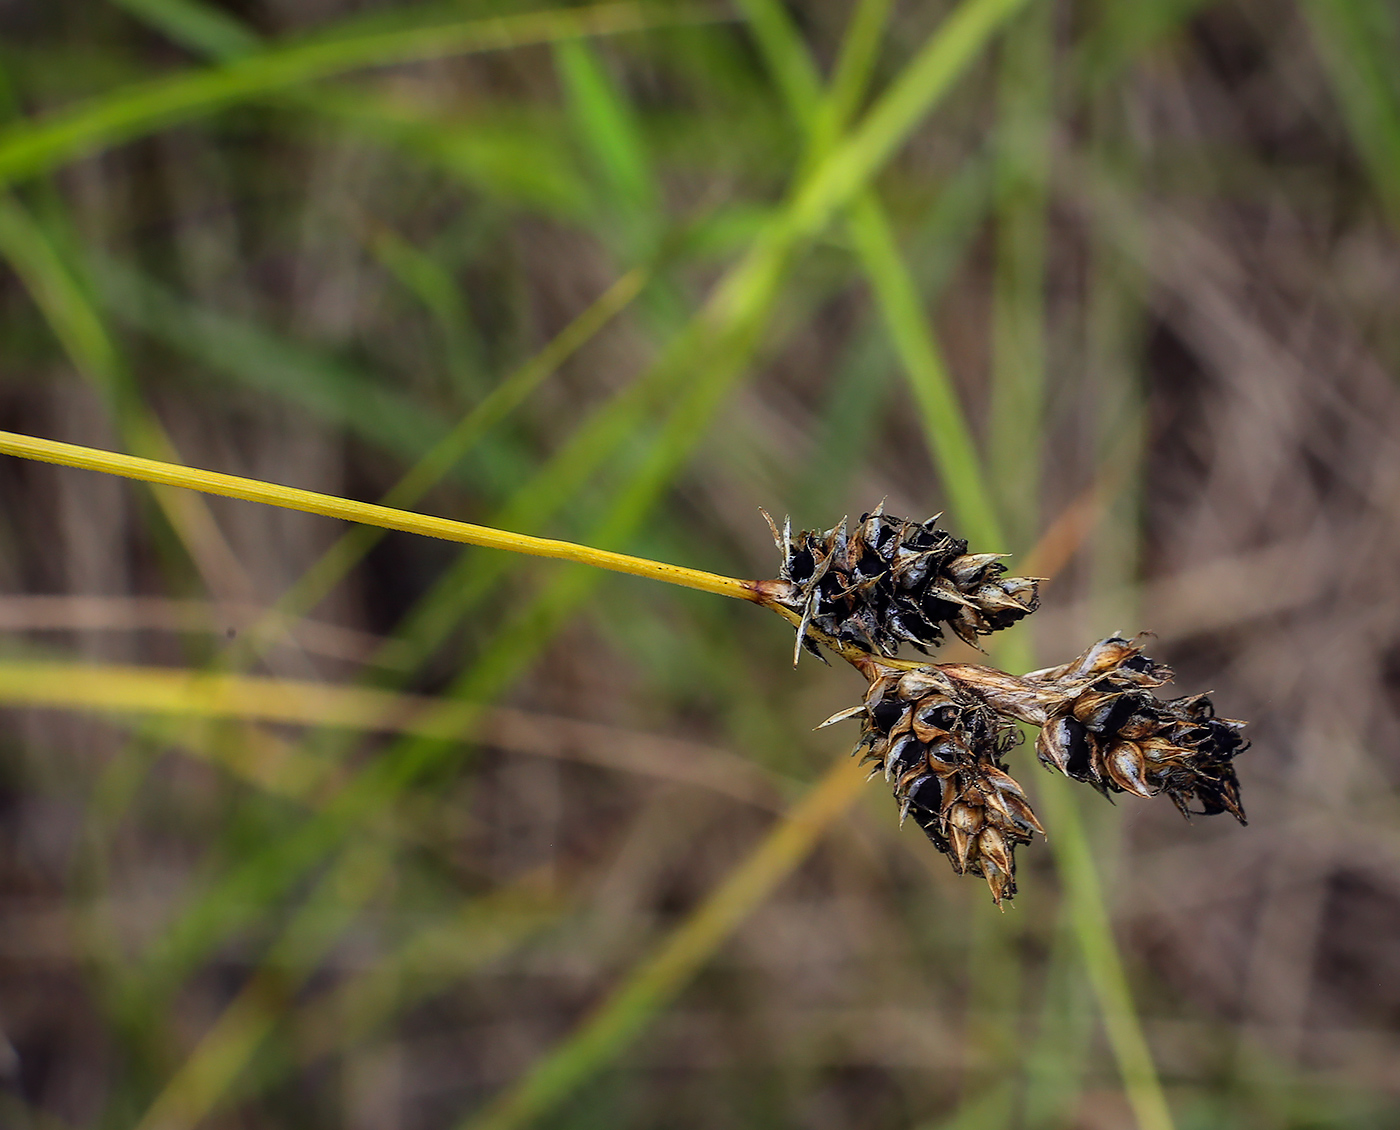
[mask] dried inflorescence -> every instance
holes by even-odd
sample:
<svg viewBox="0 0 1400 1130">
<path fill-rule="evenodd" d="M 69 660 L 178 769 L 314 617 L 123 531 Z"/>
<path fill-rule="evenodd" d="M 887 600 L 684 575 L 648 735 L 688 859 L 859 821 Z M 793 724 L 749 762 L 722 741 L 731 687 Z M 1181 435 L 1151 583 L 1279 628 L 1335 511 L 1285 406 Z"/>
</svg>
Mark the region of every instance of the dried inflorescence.
<svg viewBox="0 0 1400 1130">
<path fill-rule="evenodd" d="M 859 716 L 864 723 L 856 751 L 866 750 L 864 760 L 876 763 L 871 776 L 882 771 L 900 805 L 900 819 L 912 815 L 937 849 L 948 856 L 956 872 L 984 876 L 997 903 L 1015 894 L 1015 846 L 1029 842 L 1034 832 L 1044 833 L 1019 784 L 1004 770 L 1003 757 L 1021 739 L 1018 731 L 979 697 L 933 668 L 905 671 L 870 662 L 863 669 L 871 681 L 863 705 L 840 713 L 825 724 Z"/>
<path fill-rule="evenodd" d="M 783 555 L 781 579 L 765 583 L 763 599 L 798 622 L 798 644 L 816 652 L 822 642 L 852 662 L 871 682 L 864 701 L 823 724 L 859 717 L 864 725 L 857 747 L 892 784 L 902 820 L 911 815 L 957 871 L 984 876 L 998 904 L 1015 894 L 1014 849 L 1042 830 L 1019 784 L 1006 771 L 1004 756 L 1020 739 L 1016 721 L 1042 727 L 1035 747 L 1041 763 L 1106 794 L 1167 795 L 1184 815 L 1229 812 L 1245 823 L 1233 759 L 1249 746 L 1240 733 L 1245 723 L 1217 717 L 1207 694 L 1162 701 L 1152 691 L 1173 679 L 1171 669 L 1143 655 L 1143 642 L 1114 636 L 1096 643 L 1070 663 L 1021 676 L 974 664 L 914 665 L 894 658 L 901 642 L 926 650 L 941 643 L 943 625 L 968 643 L 1020 620 L 1039 606 L 1036 580 L 1005 576 L 997 554 L 968 554 L 965 542 L 936 527 L 936 519 L 920 524 L 884 515 L 879 507 L 848 533 L 845 521 L 824 533 L 772 529 Z"/>
<path fill-rule="evenodd" d="M 1065 699 L 1048 713 L 1036 746 L 1041 762 L 1076 780 L 1086 781 L 1106 792 L 1127 792 L 1146 797 L 1165 792 L 1184 815 L 1191 815 L 1190 802 L 1200 800 L 1200 814 L 1232 813 L 1243 825 L 1245 821 L 1233 759 L 1249 745 L 1241 736 L 1244 722 L 1216 717 L 1209 695 L 1203 694 L 1162 701 L 1151 690 L 1173 679 L 1172 670 L 1143 656 L 1141 642 L 1112 637 L 1095 644 L 1069 665 L 1029 675 L 1028 680 L 1066 687 Z"/>
<path fill-rule="evenodd" d="M 1038 608 L 1038 581 L 1006 575 L 999 554 L 967 554 L 967 543 L 936 526 L 937 517 L 920 524 L 883 514 L 883 505 L 864 515 L 849 535 L 845 520 L 827 532 L 803 531 L 794 538 L 787 519 L 781 532 L 768 520 L 783 557 L 780 576 L 789 585 L 780 602 L 800 615 L 799 644 L 820 655 L 807 629 L 811 627 L 833 639 L 879 656 L 893 657 L 906 641 L 925 653 L 942 642 L 944 625 L 974 647 L 978 637 L 1006 628 Z"/>
</svg>

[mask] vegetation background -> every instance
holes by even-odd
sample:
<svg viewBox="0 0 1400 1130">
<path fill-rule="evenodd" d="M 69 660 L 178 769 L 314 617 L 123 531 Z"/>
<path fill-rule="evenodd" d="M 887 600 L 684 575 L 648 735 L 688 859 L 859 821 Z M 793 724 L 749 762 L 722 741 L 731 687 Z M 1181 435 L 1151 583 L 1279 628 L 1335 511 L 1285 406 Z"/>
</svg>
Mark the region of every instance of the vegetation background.
<svg viewBox="0 0 1400 1130">
<path fill-rule="evenodd" d="M 1309 1128 L 1394 1126 L 1400 1118 L 1400 387 L 1400 15 L 1387 0 L 769 0 L 550 8 L 514 0 L 3 0 L 0 4 L 0 426 L 757 577 L 777 568 L 759 505 L 822 529 L 887 497 L 893 514 L 930 515 L 1047 577 L 1044 609 L 996 653 L 1010 667 L 1058 663 L 1109 631 L 1151 628 L 1184 693 L 1213 689 L 1222 714 L 1250 720 L 1254 747 L 1239 763 L 1251 825 L 1179 818 L 1167 803 L 1076 797 L 1016 755 L 1052 835 L 1022 853 L 1021 896 L 1004 914 L 897 818 L 883 785 L 851 788 L 847 731 L 811 729 L 862 691 L 852 671 L 791 662 L 791 630 L 750 606 L 638 580 L 399 535 L 349 534 L 328 520 L 6 459 L 0 467 L 0 1028 L 0 1125 L 19 1127 L 612 1127 Z"/>
</svg>

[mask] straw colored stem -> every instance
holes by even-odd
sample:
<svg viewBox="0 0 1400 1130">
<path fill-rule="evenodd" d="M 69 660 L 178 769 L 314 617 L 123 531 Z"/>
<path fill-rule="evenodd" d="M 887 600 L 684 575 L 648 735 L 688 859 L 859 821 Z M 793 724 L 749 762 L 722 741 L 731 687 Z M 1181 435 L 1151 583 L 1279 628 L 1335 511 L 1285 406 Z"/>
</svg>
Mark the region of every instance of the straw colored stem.
<svg viewBox="0 0 1400 1130">
<path fill-rule="evenodd" d="M 178 487 L 462 543 L 573 562 L 649 578 L 737 599 L 759 600 L 757 583 L 557 540 L 535 537 L 217 472 L 193 468 L 14 433 L 0 431 L 0 453 L 71 467 L 103 472 L 150 483 Z"/>
</svg>

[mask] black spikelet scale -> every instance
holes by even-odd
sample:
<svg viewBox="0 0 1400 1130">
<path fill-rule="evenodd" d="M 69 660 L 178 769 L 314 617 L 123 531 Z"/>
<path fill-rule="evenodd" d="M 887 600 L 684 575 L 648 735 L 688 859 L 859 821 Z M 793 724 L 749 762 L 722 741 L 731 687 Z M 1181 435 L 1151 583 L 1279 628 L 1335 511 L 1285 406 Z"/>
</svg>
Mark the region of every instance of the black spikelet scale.
<svg viewBox="0 0 1400 1130">
<path fill-rule="evenodd" d="M 793 587 L 784 603 L 803 617 L 802 644 L 814 652 L 818 650 L 806 633 L 807 624 L 836 639 L 878 656 L 893 657 L 905 642 L 926 653 L 942 644 L 945 628 L 975 647 L 979 637 L 1008 627 L 1039 607 L 1038 580 L 1007 576 L 999 554 L 969 554 L 967 542 L 938 527 L 936 518 L 920 523 L 883 514 L 883 506 L 863 516 L 849 533 L 845 521 L 825 532 L 803 531 L 794 538 L 789 519 L 780 533 L 774 525 L 774 537 L 783 556 L 780 577 Z"/>
</svg>

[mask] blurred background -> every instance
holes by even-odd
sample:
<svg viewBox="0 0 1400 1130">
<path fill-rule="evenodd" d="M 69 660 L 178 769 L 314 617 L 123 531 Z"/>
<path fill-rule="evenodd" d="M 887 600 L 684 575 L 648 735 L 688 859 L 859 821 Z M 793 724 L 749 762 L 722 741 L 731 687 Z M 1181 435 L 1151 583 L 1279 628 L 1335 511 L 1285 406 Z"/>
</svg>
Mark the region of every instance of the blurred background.
<svg viewBox="0 0 1400 1130">
<path fill-rule="evenodd" d="M 864 690 L 854 671 L 791 661 L 792 629 L 750 605 L 641 580 L 407 536 L 351 533 L 334 521 L 5 458 L 0 467 L 0 1124 L 9 1127 L 543 1127 L 1376 1128 L 1400 1125 L 1400 388 L 1400 14 L 1388 0 L 763 0 L 551 8 L 523 0 L 0 0 L 0 427 L 623 550 L 738 577 L 772 576 L 778 560 L 758 507 L 820 530 L 871 507 L 944 524 L 1047 580 L 1042 610 L 992 651 L 1017 670 L 1062 662 L 1109 632 L 1150 629 L 1183 694 L 1212 690 L 1221 714 L 1249 720 L 1253 747 L 1238 763 L 1250 822 L 1180 818 L 1166 800 L 1060 795 L 1024 747 L 1012 761 L 1064 830 L 1021 851 L 1020 896 L 998 913 L 980 880 L 955 876 L 877 783 L 848 789 L 850 728 L 812 729 Z"/>
</svg>

